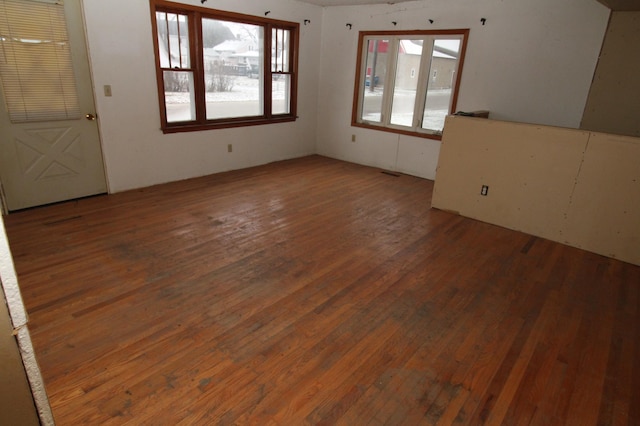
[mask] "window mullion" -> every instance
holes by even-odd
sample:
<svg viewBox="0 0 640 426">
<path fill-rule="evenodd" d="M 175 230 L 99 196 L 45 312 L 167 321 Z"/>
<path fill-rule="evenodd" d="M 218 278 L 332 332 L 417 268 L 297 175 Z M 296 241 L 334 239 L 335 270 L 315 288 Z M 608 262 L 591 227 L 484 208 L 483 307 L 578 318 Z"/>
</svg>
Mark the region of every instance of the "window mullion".
<svg viewBox="0 0 640 426">
<path fill-rule="evenodd" d="M 273 77 L 272 75 L 273 57 L 272 59 L 273 51 L 273 33 L 274 27 L 270 24 L 266 24 L 264 28 L 264 39 L 263 43 L 264 49 L 264 63 L 263 106 L 263 113 L 267 119 L 272 117 L 272 81 Z"/>
<path fill-rule="evenodd" d="M 457 58 L 454 70 L 454 74 L 452 77 L 452 85 L 456 90 L 452 96 L 449 101 L 449 112 L 454 114 L 455 103 L 457 100 L 459 84 L 459 79 L 461 64 L 464 60 L 464 51 L 466 44 L 466 37 L 463 37 L 461 40 L 462 47 L 461 45 L 460 52 L 461 52 Z"/>
<path fill-rule="evenodd" d="M 421 128 L 424 114 L 424 108 L 426 100 L 430 76 L 431 62 L 433 51 L 433 45 L 434 39 L 431 37 L 426 37 L 423 41 L 423 46 L 422 53 L 418 75 L 419 81 L 418 79 L 417 93 L 414 108 L 414 120 L 413 125 L 415 130 L 419 130 Z"/>
<path fill-rule="evenodd" d="M 172 64 L 171 65 L 172 51 L 169 35 L 170 35 L 170 28 L 169 24 L 168 13 L 167 12 L 163 12 L 165 17 L 166 28 L 167 44 L 166 48 L 167 48 L 168 59 L 169 63 L 168 64 L 169 68 L 171 68 Z"/>
<path fill-rule="evenodd" d="M 387 57 L 387 72 L 385 77 L 383 97 L 382 102 L 382 111 L 381 124 L 388 127 L 390 124 L 395 81 L 397 72 L 396 67 L 399 48 L 399 37 L 393 37 L 389 39 L 389 43 Z"/>
<path fill-rule="evenodd" d="M 356 79 L 356 86 L 358 91 L 357 96 L 357 109 L 356 114 L 353 114 L 352 121 L 362 122 L 365 95 L 364 91 L 368 89 L 365 84 L 367 69 L 367 64 L 366 60 L 370 37 L 365 37 L 361 39 L 361 48 L 359 52 L 358 65 L 359 66 L 358 71 L 359 73 Z"/>
<path fill-rule="evenodd" d="M 204 72 L 203 51 L 202 20 L 202 15 L 198 12 L 194 12 L 191 17 L 190 29 L 192 42 L 190 43 L 192 63 L 191 66 L 193 74 L 195 95 L 196 111 L 196 121 L 203 124 L 206 120 L 206 96 Z"/>
<path fill-rule="evenodd" d="M 288 29 L 288 66 L 289 84 L 288 89 L 289 93 L 285 98 L 289 104 L 288 109 L 290 114 L 294 114 L 297 110 L 297 58 L 296 58 L 299 40 L 297 39 L 296 32 L 291 29 Z"/>
</svg>

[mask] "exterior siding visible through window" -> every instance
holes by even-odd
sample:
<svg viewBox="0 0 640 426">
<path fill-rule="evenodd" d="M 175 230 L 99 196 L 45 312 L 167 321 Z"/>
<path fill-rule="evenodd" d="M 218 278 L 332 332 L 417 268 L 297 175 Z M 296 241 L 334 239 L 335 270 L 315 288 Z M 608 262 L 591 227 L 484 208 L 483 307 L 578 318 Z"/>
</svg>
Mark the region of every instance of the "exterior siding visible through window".
<svg viewBox="0 0 640 426">
<path fill-rule="evenodd" d="M 352 119 L 352 125 L 380 130 L 429 138 L 440 139 L 444 124 L 444 118 L 455 110 L 469 30 L 462 30 L 360 32 L 358 64 L 356 73 Z"/>
<path fill-rule="evenodd" d="M 299 24 L 175 3 L 163 0 L 150 0 L 162 131 L 166 133 L 265 124 L 276 122 L 294 121 L 296 116 L 297 69 Z"/>
</svg>

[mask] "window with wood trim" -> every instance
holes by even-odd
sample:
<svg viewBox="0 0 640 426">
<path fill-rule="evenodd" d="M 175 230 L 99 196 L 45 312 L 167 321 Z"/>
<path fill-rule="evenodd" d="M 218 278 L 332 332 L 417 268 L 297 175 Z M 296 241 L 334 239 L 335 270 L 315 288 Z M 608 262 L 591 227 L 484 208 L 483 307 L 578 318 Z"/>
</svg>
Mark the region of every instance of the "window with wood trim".
<svg viewBox="0 0 640 426">
<path fill-rule="evenodd" d="M 275 123 L 296 120 L 297 57 L 299 24 L 175 3 L 162 0 L 150 0 L 152 16 L 160 110 L 162 128 L 165 133 Z"/>
<path fill-rule="evenodd" d="M 354 104 L 351 125 L 435 139 L 441 139 L 445 116 L 455 111 L 464 56 L 469 29 L 462 30 L 420 31 L 400 32 L 396 31 L 374 32 L 359 32 L 359 53 L 354 94 Z"/>
</svg>

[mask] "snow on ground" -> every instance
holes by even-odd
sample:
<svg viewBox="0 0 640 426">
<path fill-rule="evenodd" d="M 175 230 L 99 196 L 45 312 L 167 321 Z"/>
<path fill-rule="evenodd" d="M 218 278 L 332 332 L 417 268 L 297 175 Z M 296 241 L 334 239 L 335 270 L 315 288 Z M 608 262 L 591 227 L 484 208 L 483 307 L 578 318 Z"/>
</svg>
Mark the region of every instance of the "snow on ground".
<svg viewBox="0 0 640 426">
<path fill-rule="evenodd" d="M 422 124 L 423 128 L 440 131 L 443 129 L 445 118 L 448 113 L 448 104 L 451 93 L 451 89 L 437 89 L 428 91 L 429 99 L 436 99 L 436 102 L 431 102 L 423 117 Z M 415 90 L 396 89 L 394 93 L 394 106 L 392 109 L 391 124 L 400 126 L 413 127 L 413 111 L 415 99 Z M 383 94 L 383 87 L 377 85 L 372 92 L 369 87 L 365 87 L 364 93 L 365 97 L 365 112 L 362 118 L 367 121 L 375 123 L 379 123 L 381 119 L 381 102 L 380 98 Z"/>
<path fill-rule="evenodd" d="M 228 92 L 206 92 L 206 102 L 223 102 L 246 101 L 257 101 L 260 97 L 260 80 L 242 76 L 232 76 L 233 82 L 232 90 Z M 167 104 L 186 104 L 190 103 L 190 94 L 187 92 L 167 92 L 165 95 Z M 273 100 L 281 100 L 285 99 L 285 80 L 273 81 Z"/>
<path fill-rule="evenodd" d="M 243 76 L 232 76 L 233 80 L 232 90 L 228 92 L 206 92 L 206 103 L 260 101 L 260 80 Z M 423 128 L 442 130 L 448 109 L 432 109 L 427 111 L 423 119 Z M 392 116 L 392 124 L 411 127 L 413 119 L 413 109 L 412 102 L 404 111 L 394 112 Z M 167 107 L 190 104 L 190 94 L 186 92 L 165 92 Z M 273 100 L 285 100 L 285 80 L 275 80 L 273 84 Z M 383 93 L 383 88 L 379 86 L 372 91 L 367 86 L 364 93 L 366 98 L 381 97 Z M 367 121 L 380 122 L 380 111 L 371 112 L 362 117 Z M 415 94 L 413 91 L 404 91 L 397 88 L 396 93 L 401 98 L 412 99 Z M 429 91 L 430 94 L 449 95 L 450 89 L 448 90 L 437 90 Z"/>
</svg>

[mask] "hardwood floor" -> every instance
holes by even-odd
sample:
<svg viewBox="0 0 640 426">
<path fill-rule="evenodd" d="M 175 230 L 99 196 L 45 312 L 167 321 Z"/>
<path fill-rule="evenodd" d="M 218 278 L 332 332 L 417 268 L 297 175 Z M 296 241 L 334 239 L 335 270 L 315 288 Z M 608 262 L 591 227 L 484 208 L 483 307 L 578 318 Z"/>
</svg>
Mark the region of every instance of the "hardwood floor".
<svg viewBox="0 0 640 426">
<path fill-rule="evenodd" d="M 456 424 L 607 425 L 640 424 L 640 267 L 430 208 L 432 182 L 405 175 L 393 176 L 379 170 L 314 156 L 117 194 L 86 199 L 10 214 L 6 223 L 36 351 L 58 425 L 181 424 L 308 424 L 381 425 Z"/>
</svg>

